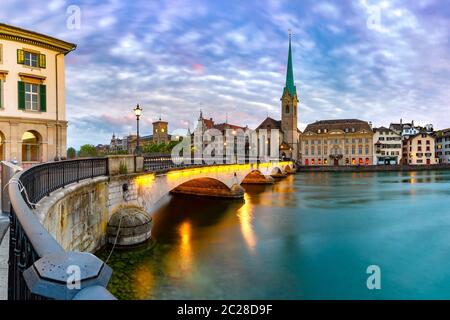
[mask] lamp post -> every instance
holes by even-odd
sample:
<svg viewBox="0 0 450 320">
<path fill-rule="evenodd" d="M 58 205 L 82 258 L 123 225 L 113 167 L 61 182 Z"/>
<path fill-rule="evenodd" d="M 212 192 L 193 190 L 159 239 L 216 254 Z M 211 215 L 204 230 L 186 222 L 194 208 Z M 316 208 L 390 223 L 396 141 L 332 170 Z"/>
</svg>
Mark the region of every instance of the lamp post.
<svg viewBox="0 0 450 320">
<path fill-rule="evenodd" d="M 139 120 L 142 113 L 143 108 L 140 108 L 139 103 L 133 110 L 136 116 L 137 124 L 137 136 L 135 153 L 136 155 L 140 155 L 141 154 L 140 145 L 139 128 Z"/>
</svg>

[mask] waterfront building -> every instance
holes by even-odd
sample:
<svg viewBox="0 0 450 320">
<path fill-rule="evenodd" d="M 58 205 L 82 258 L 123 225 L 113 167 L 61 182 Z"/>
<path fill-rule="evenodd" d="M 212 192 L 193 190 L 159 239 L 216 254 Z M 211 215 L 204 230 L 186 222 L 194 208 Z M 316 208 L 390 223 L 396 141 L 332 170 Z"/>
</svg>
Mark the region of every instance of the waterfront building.
<svg viewBox="0 0 450 320">
<path fill-rule="evenodd" d="M 244 127 L 237 125 L 228 123 L 228 119 L 223 123 L 216 124 L 212 118 L 204 118 L 201 110 L 194 132 L 191 134 L 192 142 L 196 145 L 202 145 L 202 149 L 204 150 L 208 144 L 216 149 L 220 148 L 219 143 L 223 143 L 223 154 L 226 154 L 226 150 L 227 146 L 232 141 L 227 141 L 227 130 L 230 130 L 233 136 L 234 150 L 234 154 L 236 154 L 237 150 L 245 150 L 245 152 L 248 152 L 246 144 L 247 139 L 238 139 L 238 130 L 245 133 L 248 129 L 248 126 Z M 218 139 L 214 139 L 214 141 L 205 141 L 204 136 L 205 132 L 211 129 L 218 130 L 223 138 L 222 140 Z"/>
<path fill-rule="evenodd" d="M 355 165 L 373 165 L 373 136 L 374 134 L 370 125 L 368 122 L 356 119 L 340 119 L 338 120 L 326 120 L 318 121 L 308 125 L 300 137 L 302 155 L 302 164 L 307 166 L 318 165 L 340 166 L 344 165 L 348 166 Z"/>
<path fill-rule="evenodd" d="M 66 157 L 66 137 L 67 127 L 65 97 L 65 56 L 76 48 L 76 45 L 45 35 L 0 23 L 0 160 L 17 161 L 26 167 L 35 163 L 50 161 L 56 158 Z"/>
<path fill-rule="evenodd" d="M 435 138 L 433 134 L 423 131 L 415 135 L 408 136 L 407 138 L 403 140 L 403 151 L 402 160 L 403 164 L 412 165 L 419 165 L 434 164 L 438 163 L 435 154 Z"/>
<path fill-rule="evenodd" d="M 291 44 L 291 34 L 289 38 L 288 61 L 287 66 L 286 80 L 281 99 L 281 120 L 279 121 L 268 117 L 256 128 L 257 132 L 261 129 L 278 129 L 280 133 L 280 146 L 279 151 L 281 157 L 299 160 L 300 152 L 299 141 L 301 132 L 298 128 L 298 98 L 297 89 L 294 81 L 293 64 Z"/>
<path fill-rule="evenodd" d="M 449 164 L 450 162 L 450 129 L 443 129 L 445 130 L 440 130 L 435 133 L 435 145 L 436 159 L 437 157 L 439 163 L 444 163 Z"/>
<path fill-rule="evenodd" d="M 401 134 L 394 131 L 388 128 L 382 127 L 372 129 L 374 133 L 373 139 L 374 145 L 374 153 L 373 164 L 378 165 L 392 165 L 399 164 L 401 160 L 402 154 L 402 138 Z"/>
<path fill-rule="evenodd" d="M 414 120 L 413 120 L 409 123 L 404 123 L 402 118 L 399 123 L 391 123 L 389 129 L 401 135 L 403 139 L 407 139 L 408 137 L 416 135 L 422 132 L 432 133 L 433 131 L 433 126 L 432 124 L 428 124 L 423 127 L 421 126 L 415 125 Z"/>
</svg>

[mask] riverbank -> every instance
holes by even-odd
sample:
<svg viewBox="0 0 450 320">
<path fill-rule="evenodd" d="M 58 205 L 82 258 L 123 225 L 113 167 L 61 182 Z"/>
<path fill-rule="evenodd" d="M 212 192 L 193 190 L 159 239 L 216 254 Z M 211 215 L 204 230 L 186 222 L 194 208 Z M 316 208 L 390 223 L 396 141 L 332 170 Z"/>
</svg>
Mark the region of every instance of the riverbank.
<svg viewBox="0 0 450 320">
<path fill-rule="evenodd" d="M 394 172 L 427 171 L 450 170 L 450 164 L 438 164 L 434 165 L 380 165 L 358 166 L 304 166 L 298 167 L 297 172 Z"/>
</svg>

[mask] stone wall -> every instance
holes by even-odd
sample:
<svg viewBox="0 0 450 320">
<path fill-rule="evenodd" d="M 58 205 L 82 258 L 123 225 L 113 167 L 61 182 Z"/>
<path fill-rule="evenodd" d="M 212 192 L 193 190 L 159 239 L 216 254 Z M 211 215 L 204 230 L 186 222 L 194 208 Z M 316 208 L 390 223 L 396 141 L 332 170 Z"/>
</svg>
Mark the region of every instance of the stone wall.
<svg viewBox="0 0 450 320">
<path fill-rule="evenodd" d="M 309 172 L 313 171 L 322 172 L 372 172 L 395 171 L 419 171 L 442 170 L 450 170 L 450 164 L 437 164 L 435 165 L 381 165 L 359 166 L 302 166 L 298 168 L 298 172 Z"/>
<path fill-rule="evenodd" d="M 92 179 L 85 180 L 77 184 L 70 185 L 51 194 L 51 196 L 40 201 L 39 205 L 35 211 L 40 221 L 49 232 L 62 246 L 65 250 L 72 251 L 80 251 L 93 252 L 102 247 L 106 242 L 106 228 L 109 217 L 107 205 L 108 201 L 108 177 L 100 177 Z"/>
</svg>

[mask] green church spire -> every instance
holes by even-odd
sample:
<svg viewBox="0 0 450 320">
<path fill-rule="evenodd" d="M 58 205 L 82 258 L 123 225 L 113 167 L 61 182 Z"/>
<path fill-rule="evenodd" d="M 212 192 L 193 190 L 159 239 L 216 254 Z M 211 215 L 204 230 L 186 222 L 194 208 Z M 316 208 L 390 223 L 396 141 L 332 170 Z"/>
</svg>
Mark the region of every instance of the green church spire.
<svg viewBox="0 0 450 320">
<path fill-rule="evenodd" d="M 291 32 L 289 32 L 289 44 L 288 61 L 286 78 L 286 82 L 284 90 L 283 95 L 288 91 L 289 94 L 293 97 L 297 95 L 296 88 L 296 87 L 294 83 L 293 64 L 292 59 L 291 38 Z"/>
</svg>

